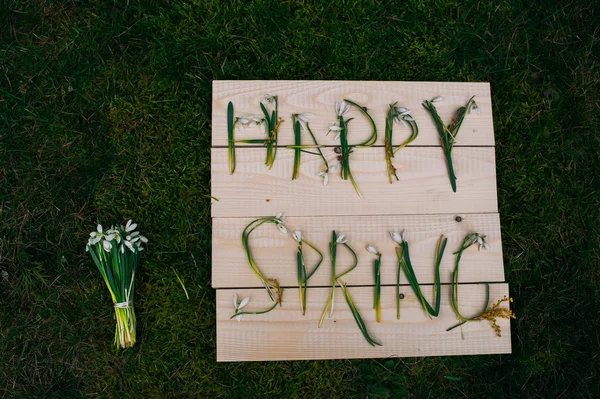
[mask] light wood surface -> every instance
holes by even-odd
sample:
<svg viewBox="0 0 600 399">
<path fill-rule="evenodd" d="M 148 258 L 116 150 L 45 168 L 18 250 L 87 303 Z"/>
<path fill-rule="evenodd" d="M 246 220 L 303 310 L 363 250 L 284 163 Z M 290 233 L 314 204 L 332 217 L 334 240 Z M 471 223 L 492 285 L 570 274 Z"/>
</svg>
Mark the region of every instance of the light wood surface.
<svg viewBox="0 0 600 399">
<path fill-rule="evenodd" d="M 465 147 L 455 148 L 453 154 L 458 190 L 454 194 L 450 185 L 444 154 L 440 148 L 425 148 L 409 147 L 400 152 L 396 159 L 399 180 L 390 185 L 387 178 L 383 148 L 356 149 L 351 158 L 351 169 L 364 198 L 358 196 L 349 180 L 342 180 L 339 173 L 331 174 L 328 186 L 324 186 L 318 174 L 322 169 L 322 159 L 309 154 L 303 154 L 299 179 L 291 181 L 294 151 L 287 149 L 278 150 L 275 166 L 269 172 L 264 164 L 265 152 L 264 148 L 251 148 L 237 149 L 236 170 L 232 176 L 229 172 L 227 148 L 213 148 L 211 159 L 211 195 L 217 199 L 212 201 L 212 217 L 249 217 L 274 215 L 281 211 L 291 216 L 371 215 L 497 212 L 496 174 L 494 148 Z"/>
<path fill-rule="evenodd" d="M 480 114 L 472 113 L 466 117 L 457 139 L 457 145 L 466 146 L 494 146 L 494 137 L 490 91 L 489 83 L 415 82 L 329 81 L 213 81 L 212 146 L 227 146 L 227 104 L 232 101 L 237 117 L 249 114 L 262 115 L 259 103 L 265 94 L 277 95 L 279 99 L 279 114 L 285 120 L 280 128 L 279 145 L 293 145 L 293 133 L 291 119 L 291 114 L 309 112 L 315 114 L 309 119 L 312 129 L 321 145 L 337 145 L 333 139 L 334 135 L 326 135 L 329 126 L 336 122 L 335 102 L 347 98 L 367 107 L 377 126 L 380 131 L 378 144 L 383 145 L 385 119 L 390 104 L 396 102 L 401 106 L 411 109 L 420 130 L 419 137 L 410 145 L 419 146 L 439 146 L 439 137 L 430 115 L 421 105 L 424 100 L 430 100 L 436 96 L 441 96 L 445 99 L 435 105 L 445 123 L 449 123 L 458 108 L 465 105 L 469 98 L 474 95 L 480 110 Z M 352 110 L 350 116 L 356 116 L 350 127 L 349 135 L 351 142 L 358 143 L 370 136 L 370 128 L 366 119 L 356 110 Z M 262 138 L 259 128 L 255 127 L 242 134 L 237 130 L 235 134 L 236 139 Z M 409 130 L 399 125 L 395 125 L 395 139 L 399 143 L 409 135 Z"/>
<path fill-rule="evenodd" d="M 309 288 L 306 316 L 302 316 L 299 309 L 297 289 L 289 289 L 285 292 L 283 305 L 269 313 L 261 315 L 248 315 L 240 322 L 229 319 L 233 314 L 233 297 L 236 292 L 239 299 L 249 296 L 250 301 L 245 310 L 254 311 L 270 307 L 271 303 L 264 289 L 251 289 L 217 290 L 217 361 L 258 361 L 324 359 L 373 358 L 511 353 L 510 321 L 499 318 L 498 323 L 502 330 L 502 337 L 497 337 L 489 321 L 466 323 L 463 327 L 447 332 L 447 328 L 458 322 L 449 303 L 449 286 L 442 286 L 442 305 L 439 317 L 431 319 L 423 312 L 423 308 L 408 286 L 401 289 L 405 296 L 401 303 L 401 319 L 396 321 L 395 287 L 383 287 L 381 296 L 382 322 L 377 324 L 372 306 L 373 287 L 351 287 L 349 290 L 366 324 L 370 335 L 384 346 L 372 347 L 367 343 L 356 325 L 340 289 L 336 291 L 333 318 L 326 318 L 322 327 L 318 329 L 318 322 L 330 291 L 325 288 Z M 466 316 L 480 314 L 485 300 L 485 285 L 461 285 L 459 289 L 460 312 Z M 508 284 L 491 284 L 490 289 L 490 304 L 508 294 Z M 425 295 L 431 298 L 431 287 L 422 287 Z"/>
<path fill-rule="evenodd" d="M 455 260 L 453 253 L 457 251 L 466 235 L 476 231 L 486 235 L 491 248 L 487 251 L 479 251 L 476 245 L 465 252 L 461 262 L 460 282 L 503 282 L 504 276 L 499 214 L 443 214 L 438 215 L 349 216 L 345 217 L 326 216 L 320 217 L 288 217 L 285 223 L 290 233 L 284 236 L 273 224 L 263 225 L 252 233 L 250 241 L 254 259 L 265 276 L 277 279 L 282 286 L 297 287 L 297 271 L 296 262 L 297 242 L 289 235 L 299 228 L 307 241 L 316 246 L 324 255 L 323 263 L 309 281 L 309 286 L 327 286 L 330 282 L 331 266 L 329 252 L 329 245 L 332 230 L 345 233 L 350 245 L 357 253 L 359 260 L 358 267 L 347 276 L 346 281 L 349 285 L 374 285 L 373 262 L 376 257 L 365 250 L 368 244 L 374 244 L 382 254 L 381 284 L 396 284 L 397 269 L 396 244 L 390 237 L 389 232 L 406 229 L 412 263 L 420 284 L 432 284 L 434 275 L 434 253 L 439 237 L 442 233 L 449 239 L 441 266 L 441 281 L 449 284 Z M 261 287 L 261 283 L 249 266 L 241 244 L 241 232 L 253 218 L 215 218 L 213 222 L 212 249 L 212 284 L 214 288 Z M 338 270 L 342 270 L 351 265 L 352 256 L 342 247 L 338 252 Z M 318 259 L 318 255 L 304 244 L 304 255 L 310 270 Z M 402 283 L 407 283 L 406 277 L 402 274 Z M 457 216 L 461 218 L 460 222 L 455 221 Z"/>
</svg>

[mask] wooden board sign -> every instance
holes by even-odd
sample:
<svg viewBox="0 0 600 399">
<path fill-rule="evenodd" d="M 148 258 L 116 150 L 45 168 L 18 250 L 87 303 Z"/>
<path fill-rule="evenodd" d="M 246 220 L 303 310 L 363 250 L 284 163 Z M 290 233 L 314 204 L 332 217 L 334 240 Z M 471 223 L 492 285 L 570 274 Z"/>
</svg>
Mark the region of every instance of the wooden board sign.
<svg viewBox="0 0 600 399">
<path fill-rule="evenodd" d="M 504 283 L 502 244 L 497 200 L 495 155 L 490 84 L 486 83 L 305 81 L 213 81 L 211 173 L 212 217 L 212 285 L 217 291 L 217 361 L 257 361 L 362 358 L 511 353 L 510 320 L 498 319 L 503 335 L 498 338 L 487 320 L 471 322 L 447 333 L 446 329 L 458 322 L 450 303 L 450 283 L 456 252 L 467 234 L 478 232 L 485 235 L 491 249 L 480 252 L 475 244 L 463 253 L 459 277 L 459 306 L 464 317 L 479 314 L 486 300 L 486 284 L 490 284 L 490 304 L 508 295 L 508 284 Z M 345 98 L 366 106 L 378 129 L 378 138 L 372 147 L 355 149 L 351 155 L 353 175 L 364 198 L 359 198 L 350 182 L 333 172 L 326 187 L 318 173 L 322 171 L 322 158 L 302 153 L 298 177 L 293 181 L 294 150 L 286 147 L 294 144 L 292 114 L 311 113 L 310 124 L 324 156 L 332 165 L 337 162 L 339 141 L 327 130 L 337 119 L 335 103 Z M 253 312 L 269 308 L 273 302 L 249 264 L 240 239 L 245 226 L 256 218 L 273 216 L 282 211 L 288 231 L 298 230 L 324 254 L 322 265 L 309 281 L 306 315 L 300 312 L 296 258 L 297 242 L 271 224 L 259 227 L 250 238 L 253 258 L 265 277 L 274 278 L 285 288 L 282 304 L 269 313 L 245 316 L 241 322 L 234 319 L 234 296 L 251 298 L 244 310 Z M 279 115 L 283 120 L 279 128 L 276 160 L 270 170 L 265 165 L 265 146 L 236 143 L 236 173 L 229 173 L 227 107 L 232 102 L 235 116 L 262 115 L 260 103 L 265 94 L 278 95 Z M 339 288 L 334 301 L 335 310 L 319 329 L 318 323 L 331 291 L 331 262 L 328 248 L 332 230 L 344 233 L 359 259 L 356 269 L 343 278 L 372 337 L 383 345 L 372 348 L 361 334 Z M 439 317 L 429 318 L 402 272 L 401 319 L 395 318 L 398 263 L 390 232 L 405 230 L 415 274 L 427 299 L 433 296 L 435 246 L 441 234 L 449 240 L 440 268 L 442 302 Z M 384 126 L 390 103 L 409 108 L 420 130 L 417 139 L 397 153 L 394 162 L 399 180 L 389 184 L 385 157 Z M 469 113 L 465 118 L 452 153 L 458 191 L 451 191 L 446 160 L 434 122 L 421 103 L 437 96 L 444 97 L 436 106 L 444 123 L 449 123 L 458 108 L 475 96 L 480 113 Z M 364 248 L 371 243 L 382 253 L 381 290 L 382 320 L 378 324 L 373 307 L 375 281 L 373 271 L 374 256 Z M 369 121 L 357 111 L 351 111 L 353 143 L 364 141 L 371 133 Z M 248 126 L 242 130 L 234 129 L 235 141 L 265 137 L 260 128 Z M 395 146 L 408 137 L 410 130 L 394 126 Z M 350 254 L 339 255 L 336 265 L 343 270 L 353 262 Z M 306 250 L 306 262 L 312 265 L 318 256 Z"/>
</svg>

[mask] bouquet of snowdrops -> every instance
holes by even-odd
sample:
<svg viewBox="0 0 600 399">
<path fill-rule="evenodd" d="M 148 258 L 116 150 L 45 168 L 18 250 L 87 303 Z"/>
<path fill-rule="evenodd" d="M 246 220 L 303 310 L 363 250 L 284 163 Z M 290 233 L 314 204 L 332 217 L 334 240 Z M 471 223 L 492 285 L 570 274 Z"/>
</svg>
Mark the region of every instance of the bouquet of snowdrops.
<svg viewBox="0 0 600 399">
<path fill-rule="evenodd" d="M 124 348 L 131 348 L 136 343 L 136 319 L 133 304 L 134 294 L 134 278 L 139 264 L 139 254 L 143 249 L 142 245 L 149 241 L 135 230 L 138 225 L 129 220 L 125 226 L 113 226 L 105 232 L 101 225 L 97 225 L 97 231 L 91 232 L 86 248 L 99 270 L 107 286 L 113 301 L 116 319 L 115 345 Z"/>
</svg>

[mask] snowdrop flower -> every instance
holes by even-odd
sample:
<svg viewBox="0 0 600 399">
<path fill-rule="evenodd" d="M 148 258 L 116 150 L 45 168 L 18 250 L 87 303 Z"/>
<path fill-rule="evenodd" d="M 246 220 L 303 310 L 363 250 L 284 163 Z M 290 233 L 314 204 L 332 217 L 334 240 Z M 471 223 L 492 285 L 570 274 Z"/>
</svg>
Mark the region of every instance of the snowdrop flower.
<svg viewBox="0 0 600 399">
<path fill-rule="evenodd" d="M 296 230 L 293 234 L 292 232 L 292 237 L 298 242 L 300 243 L 302 240 L 302 234 L 300 230 Z"/>
<path fill-rule="evenodd" d="M 367 251 L 375 255 L 380 255 L 379 250 L 378 252 L 377 248 L 372 245 L 369 244 L 367 247 Z"/>
<path fill-rule="evenodd" d="M 485 236 L 481 236 L 481 235 L 477 233 L 476 241 L 479 246 L 479 251 L 484 250 L 489 250 L 490 248 L 489 244 L 485 241 Z"/>
<path fill-rule="evenodd" d="M 335 125 L 329 126 L 329 130 L 327 134 L 327 135 L 331 132 L 337 132 L 337 134 L 334 138 L 334 140 L 338 140 L 341 134 L 341 132 L 342 128 L 336 124 Z"/>
<path fill-rule="evenodd" d="M 280 212 L 275 216 L 275 222 L 277 227 L 282 234 L 287 234 L 287 230 L 285 226 L 283 225 L 284 221 L 283 218 L 283 214 L 284 213 Z"/>
<path fill-rule="evenodd" d="M 307 130 L 307 124 L 310 116 L 315 115 L 312 113 L 304 113 L 300 114 L 297 114 L 297 117 L 300 124 L 303 130 Z"/>
<path fill-rule="evenodd" d="M 266 94 L 265 94 L 262 100 L 264 102 L 270 103 L 275 102 L 277 101 L 277 97 L 272 95 Z"/>
<path fill-rule="evenodd" d="M 340 101 L 337 101 L 335 106 L 336 108 L 336 112 L 338 116 L 342 116 L 346 114 L 350 109 L 350 105 L 344 101 L 338 102 Z"/>
<path fill-rule="evenodd" d="M 132 222 L 131 218 L 127 223 L 125 227 L 125 231 L 128 232 L 134 231 L 137 227 L 137 224 Z"/>
<path fill-rule="evenodd" d="M 328 185 L 329 177 L 328 178 L 328 173 L 324 172 L 321 172 L 317 175 L 322 178 L 323 178 L 323 185 L 326 186 Z"/>
<path fill-rule="evenodd" d="M 481 112 L 476 102 L 474 101 L 473 101 L 471 106 L 469 110 L 469 113 L 471 113 L 471 111 L 475 111 L 477 115 L 480 115 Z"/>
<path fill-rule="evenodd" d="M 103 240 L 103 247 L 106 252 L 110 252 L 112 248 L 112 245 L 110 241 Z"/>
<path fill-rule="evenodd" d="M 347 243 L 347 239 L 345 239 L 345 234 L 343 233 L 341 233 L 337 235 L 336 242 L 339 244 L 343 244 Z"/>
<path fill-rule="evenodd" d="M 438 102 L 443 100 L 443 97 L 439 96 L 434 97 L 431 101 L 432 102 Z"/>
<path fill-rule="evenodd" d="M 395 232 L 390 232 L 390 235 L 393 240 L 397 243 L 400 244 L 405 241 L 406 235 L 405 231 L 404 229 L 401 233 Z"/>
<path fill-rule="evenodd" d="M 246 306 L 248 303 L 250 298 L 248 297 L 244 298 L 239 303 L 237 299 L 238 298 L 236 293 L 233 300 L 235 311 L 236 314 L 240 312 L 242 308 Z M 239 322 L 243 319 L 243 315 L 239 314 L 234 318 Z"/>
</svg>

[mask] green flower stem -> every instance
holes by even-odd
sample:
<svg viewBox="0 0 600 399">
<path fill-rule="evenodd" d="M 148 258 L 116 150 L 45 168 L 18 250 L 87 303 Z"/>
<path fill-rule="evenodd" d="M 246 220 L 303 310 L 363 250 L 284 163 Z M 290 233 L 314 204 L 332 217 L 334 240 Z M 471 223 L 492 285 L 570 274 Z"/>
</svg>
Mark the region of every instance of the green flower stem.
<svg viewBox="0 0 600 399">
<path fill-rule="evenodd" d="M 376 311 L 376 316 L 377 322 L 381 322 L 381 304 L 380 300 L 381 296 L 381 254 L 379 254 L 377 259 L 374 262 L 374 267 L 375 289 L 374 306 L 373 306 Z"/>
<path fill-rule="evenodd" d="M 404 272 L 415 294 L 421 303 L 425 311 L 431 319 L 431 316 L 437 317 L 439 314 L 441 303 L 441 297 L 440 292 L 441 288 L 440 277 L 440 266 L 444 251 L 448 240 L 441 234 L 436 248 L 435 265 L 434 288 L 435 308 L 431 306 L 429 302 L 425 298 L 421 290 L 410 259 L 408 243 L 406 240 L 401 243 L 401 250 L 397 250 L 399 264 Z"/>
<path fill-rule="evenodd" d="M 349 246 L 345 243 L 341 244 L 349 250 L 353 256 L 354 260 L 354 264 L 346 271 L 340 275 L 336 275 L 337 246 L 338 245 L 337 240 L 338 237 L 336 232 L 334 230 L 332 233 L 332 241 L 330 244 L 330 254 L 332 266 L 332 270 L 331 279 L 332 288 L 328 302 L 321 316 L 319 323 L 320 328 L 328 310 L 330 310 L 330 318 L 333 312 L 333 303 L 335 295 L 335 290 L 336 284 L 338 279 L 344 276 L 356 268 L 358 262 L 358 258 L 354 250 Z"/>
<path fill-rule="evenodd" d="M 400 312 L 401 314 L 400 307 L 401 296 L 400 287 L 400 278 L 402 266 L 401 265 L 400 259 L 402 259 L 402 248 L 401 246 L 396 248 L 396 252 L 398 260 L 399 260 L 398 264 L 397 273 L 397 287 L 396 294 L 397 316 L 397 320 L 400 320 Z"/>
<path fill-rule="evenodd" d="M 308 281 L 313 274 L 317 271 L 323 260 L 323 255 L 318 249 L 308 242 L 304 240 L 301 240 L 298 245 L 297 260 L 298 283 L 299 289 L 299 293 L 300 303 L 302 315 L 305 315 L 307 303 L 307 291 Z M 320 258 L 311 272 L 307 274 L 307 271 L 303 251 L 302 244 L 305 244 L 315 251 L 316 251 Z"/>
<path fill-rule="evenodd" d="M 231 315 L 230 320 L 240 315 L 255 315 L 264 314 L 269 312 L 275 309 L 278 304 L 281 304 L 281 301 L 278 301 L 273 304 L 273 306 L 265 310 L 261 311 L 250 312 L 248 311 L 236 312 L 232 317 Z M 280 288 L 280 298 L 281 298 L 283 294 L 284 288 Z"/>
<path fill-rule="evenodd" d="M 459 310 L 458 298 L 459 264 L 464 251 L 477 242 L 478 233 L 473 233 L 466 236 L 459 250 L 453 254 L 456 254 L 455 266 L 452 275 L 451 298 L 451 305 L 456 315 L 459 320 L 458 324 L 447 329 L 446 331 L 450 331 L 455 328 L 470 321 L 479 321 L 479 316 L 487 310 L 489 303 L 490 295 L 489 284 L 486 283 L 486 298 L 482 312 L 478 315 L 470 318 L 462 315 Z"/>
<path fill-rule="evenodd" d="M 231 100 L 228 104 L 227 118 L 228 134 L 228 146 L 229 162 L 230 174 L 234 174 L 236 164 L 235 151 L 234 131 L 235 127 L 234 114 L 234 108 Z"/>
<path fill-rule="evenodd" d="M 293 128 L 295 141 L 294 160 L 294 165 L 293 169 L 292 180 L 297 179 L 299 173 L 301 153 L 303 151 L 299 147 L 301 144 L 301 125 L 299 121 L 296 116 L 293 116 Z"/>
<path fill-rule="evenodd" d="M 327 311 L 330 310 L 330 318 L 333 310 L 333 303 L 335 294 L 336 284 L 339 285 L 343 292 L 347 303 L 360 330 L 367 342 L 372 346 L 381 345 L 371 338 L 368 332 L 365 324 L 347 288 L 345 283 L 341 282 L 340 278 L 346 275 L 356 268 L 358 262 L 358 258 L 354 250 L 350 246 L 345 243 L 340 244 L 348 249 L 353 256 L 354 260 L 354 264 L 346 271 L 336 276 L 336 269 L 338 237 L 337 233 L 333 230 L 332 235 L 332 240 L 330 244 L 330 254 L 332 265 L 332 288 L 329 300 L 321 316 L 318 327 L 321 327 Z"/>
<path fill-rule="evenodd" d="M 456 176 L 454 170 L 451 156 L 453 147 L 455 143 L 458 133 L 468 109 L 474 104 L 474 96 L 470 98 L 465 106 L 458 109 L 455 118 L 450 125 L 446 126 L 441 119 L 433 102 L 434 101 L 425 100 L 422 105 L 431 115 L 440 137 L 441 145 L 447 160 L 449 177 L 451 185 L 453 191 L 456 192 Z"/>
<path fill-rule="evenodd" d="M 374 121 L 365 108 L 354 102 L 346 99 L 344 101 L 357 108 L 366 116 L 370 123 L 372 128 L 372 134 L 367 140 L 362 143 L 354 145 L 350 145 L 348 141 L 348 125 L 352 118 L 344 120 L 343 115 L 338 115 L 340 129 L 341 165 L 341 176 L 343 180 L 350 180 L 355 190 L 362 200 L 363 197 L 353 176 L 350 167 L 350 155 L 355 147 L 362 148 L 371 147 L 377 141 L 377 129 Z"/>
<path fill-rule="evenodd" d="M 381 344 L 375 341 L 369 334 L 366 325 L 363 320 L 347 288 L 345 283 L 338 282 L 343 292 L 347 303 L 351 310 L 353 316 L 358 326 L 366 341 L 372 346 L 381 346 Z"/>
<path fill-rule="evenodd" d="M 249 223 L 243 231 L 242 236 L 242 245 L 247 257 L 248 262 L 251 268 L 261 281 L 268 293 L 271 300 L 275 301 L 275 294 L 273 290 L 280 292 L 280 288 L 276 280 L 265 278 L 263 274 L 262 274 L 252 256 L 249 242 L 249 238 L 252 232 L 257 228 L 266 223 L 271 223 L 276 224 L 280 223 L 279 218 L 271 217 L 257 219 Z"/>
<path fill-rule="evenodd" d="M 325 166 L 325 173 L 329 173 L 329 165 L 317 141 L 315 136 L 310 127 L 309 123 L 305 121 L 305 126 L 315 144 L 309 145 L 301 145 L 301 137 L 302 127 L 298 119 L 297 113 L 292 116 L 294 131 L 295 145 L 288 145 L 286 148 L 295 150 L 294 165 L 292 180 L 297 179 L 301 162 L 300 163 L 301 152 L 321 157 Z M 307 151 L 307 149 L 316 149 L 318 152 Z"/>
</svg>

